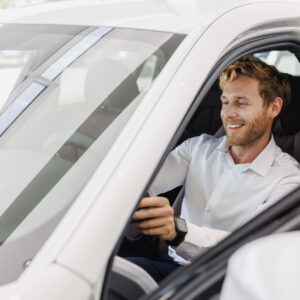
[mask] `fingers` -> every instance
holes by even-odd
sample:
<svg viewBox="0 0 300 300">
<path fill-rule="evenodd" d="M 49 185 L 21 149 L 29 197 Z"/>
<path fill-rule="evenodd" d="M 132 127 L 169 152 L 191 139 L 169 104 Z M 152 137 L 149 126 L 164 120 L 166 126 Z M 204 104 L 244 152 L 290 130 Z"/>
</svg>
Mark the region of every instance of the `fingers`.
<svg viewBox="0 0 300 300">
<path fill-rule="evenodd" d="M 167 239 L 171 240 L 175 237 L 176 233 L 174 224 L 173 217 L 171 217 L 167 219 L 165 218 L 159 218 L 147 220 L 141 222 L 137 224 L 137 225 L 142 233 L 146 235 L 157 235 L 160 239 L 167 240 Z"/>
<path fill-rule="evenodd" d="M 152 207 L 170 206 L 169 200 L 167 198 L 163 197 L 149 196 L 151 197 L 146 197 L 142 199 L 139 205 L 139 208 Z"/>
<path fill-rule="evenodd" d="M 142 199 L 139 205 L 140 210 L 136 211 L 133 216 L 133 220 L 137 221 L 137 225 L 141 232 L 146 235 L 156 235 L 160 238 L 166 240 L 172 240 L 176 235 L 175 225 L 174 220 L 174 211 L 169 202 L 168 198 L 151 196 Z"/>
<path fill-rule="evenodd" d="M 174 212 L 173 208 L 169 205 L 167 206 L 153 206 L 151 207 L 145 206 L 146 208 L 141 209 L 135 212 L 133 216 L 133 220 L 137 221 L 147 219 L 163 217 L 169 217 L 174 215 Z"/>
<path fill-rule="evenodd" d="M 141 230 L 146 230 L 152 228 L 154 228 L 162 226 L 162 227 L 166 225 L 172 224 L 172 220 L 173 221 L 171 217 L 169 218 L 163 218 L 157 217 L 159 218 L 154 218 L 146 220 L 141 221 L 137 223 L 138 228 Z"/>
</svg>

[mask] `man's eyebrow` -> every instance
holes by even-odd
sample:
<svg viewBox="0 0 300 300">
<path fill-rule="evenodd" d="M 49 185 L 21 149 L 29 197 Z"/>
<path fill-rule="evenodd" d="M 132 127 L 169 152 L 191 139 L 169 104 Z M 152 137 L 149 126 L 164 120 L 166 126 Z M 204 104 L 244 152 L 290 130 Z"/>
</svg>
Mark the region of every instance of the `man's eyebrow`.
<svg viewBox="0 0 300 300">
<path fill-rule="evenodd" d="M 234 98 L 237 100 L 248 100 L 249 98 L 245 96 L 238 96 Z"/>
<path fill-rule="evenodd" d="M 236 96 L 235 95 L 234 100 L 247 100 L 250 99 L 246 96 Z M 220 98 L 220 100 L 222 100 L 227 99 L 226 95 L 224 95 L 222 94 Z"/>
</svg>

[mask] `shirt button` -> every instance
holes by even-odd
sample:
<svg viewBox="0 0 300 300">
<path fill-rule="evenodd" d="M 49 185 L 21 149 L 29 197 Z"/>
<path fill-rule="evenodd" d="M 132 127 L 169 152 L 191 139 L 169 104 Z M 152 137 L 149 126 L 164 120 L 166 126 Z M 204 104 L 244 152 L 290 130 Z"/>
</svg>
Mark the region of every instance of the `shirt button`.
<svg viewBox="0 0 300 300">
<path fill-rule="evenodd" d="M 207 208 L 206 211 L 207 213 L 211 213 L 211 208 Z"/>
</svg>

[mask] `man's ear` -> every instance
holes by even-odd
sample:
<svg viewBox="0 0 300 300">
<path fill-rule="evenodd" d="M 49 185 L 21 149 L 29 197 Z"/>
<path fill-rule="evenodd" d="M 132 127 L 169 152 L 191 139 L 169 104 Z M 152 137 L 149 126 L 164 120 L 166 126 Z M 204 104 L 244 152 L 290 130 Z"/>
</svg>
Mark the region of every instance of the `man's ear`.
<svg viewBox="0 0 300 300">
<path fill-rule="evenodd" d="M 276 97 L 272 103 L 270 105 L 271 114 L 270 116 L 274 119 L 280 112 L 282 108 L 283 102 L 282 98 L 278 97 Z"/>
</svg>

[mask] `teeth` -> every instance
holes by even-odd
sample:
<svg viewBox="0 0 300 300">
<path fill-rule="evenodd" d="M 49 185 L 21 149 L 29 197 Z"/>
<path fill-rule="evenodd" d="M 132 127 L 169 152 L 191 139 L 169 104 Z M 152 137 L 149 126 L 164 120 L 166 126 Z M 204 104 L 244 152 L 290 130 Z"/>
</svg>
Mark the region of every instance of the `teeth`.
<svg viewBox="0 0 300 300">
<path fill-rule="evenodd" d="M 228 124 L 228 127 L 231 128 L 238 128 L 243 126 L 241 125 L 234 125 Z"/>
</svg>

